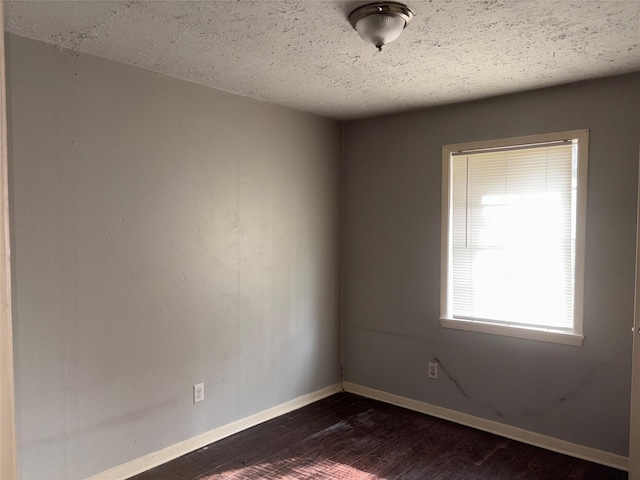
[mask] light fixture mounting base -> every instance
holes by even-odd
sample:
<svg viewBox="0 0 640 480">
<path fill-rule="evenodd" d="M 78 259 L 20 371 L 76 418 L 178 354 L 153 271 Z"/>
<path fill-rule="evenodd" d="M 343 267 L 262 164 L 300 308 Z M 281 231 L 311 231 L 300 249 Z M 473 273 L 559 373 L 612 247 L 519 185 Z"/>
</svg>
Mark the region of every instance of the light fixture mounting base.
<svg viewBox="0 0 640 480">
<path fill-rule="evenodd" d="M 370 15 L 379 14 L 393 15 L 401 17 L 405 22 L 405 28 L 412 19 L 414 15 L 412 10 L 407 6 L 398 2 L 379 2 L 375 3 L 367 4 L 353 10 L 349 16 L 349 21 L 355 30 L 358 21 Z"/>
</svg>

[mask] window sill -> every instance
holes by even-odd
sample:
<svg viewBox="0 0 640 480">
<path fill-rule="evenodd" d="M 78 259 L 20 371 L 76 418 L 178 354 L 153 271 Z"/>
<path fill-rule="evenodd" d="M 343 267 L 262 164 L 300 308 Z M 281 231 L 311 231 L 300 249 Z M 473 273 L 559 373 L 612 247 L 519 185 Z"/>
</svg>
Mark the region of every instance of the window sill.
<svg viewBox="0 0 640 480">
<path fill-rule="evenodd" d="M 575 333 L 543 328 L 537 328 L 497 324 L 472 320 L 440 318 L 441 326 L 446 328 L 505 336 L 567 345 L 580 347 L 584 341 L 584 336 Z"/>
</svg>

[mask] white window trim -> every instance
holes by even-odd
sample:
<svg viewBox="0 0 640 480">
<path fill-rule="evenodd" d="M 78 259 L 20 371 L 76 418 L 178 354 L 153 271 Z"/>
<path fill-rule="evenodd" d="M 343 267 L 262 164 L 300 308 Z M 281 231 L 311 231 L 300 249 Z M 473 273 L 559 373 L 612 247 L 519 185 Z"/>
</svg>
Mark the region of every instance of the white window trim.
<svg viewBox="0 0 640 480">
<path fill-rule="evenodd" d="M 581 346 L 584 339 L 583 332 L 583 304 L 584 282 L 587 192 L 588 130 L 583 129 L 545 134 L 445 145 L 442 149 L 442 197 L 441 242 L 441 299 L 440 322 L 442 327 L 461 330 L 577 346 Z M 516 324 L 503 324 L 474 320 L 454 319 L 451 310 L 452 301 L 451 296 L 452 287 L 450 271 L 451 255 L 451 240 L 449 235 L 450 219 L 452 215 L 450 199 L 451 183 L 450 173 L 451 167 L 451 154 L 458 151 L 484 149 L 508 146 L 532 144 L 565 140 L 578 139 L 578 169 L 576 227 L 574 297 L 574 329 L 569 331 L 524 326 Z"/>
</svg>

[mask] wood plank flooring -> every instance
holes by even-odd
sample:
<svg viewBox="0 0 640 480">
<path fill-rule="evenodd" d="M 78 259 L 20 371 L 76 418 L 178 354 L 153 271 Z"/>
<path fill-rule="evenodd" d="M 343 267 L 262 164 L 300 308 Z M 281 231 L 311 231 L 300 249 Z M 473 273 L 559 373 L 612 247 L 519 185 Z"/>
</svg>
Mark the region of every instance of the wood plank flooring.
<svg viewBox="0 0 640 480">
<path fill-rule="evenodd" d="M 625 472 L 555 453 L 401 408 L 346 393 L 340 393 L 212 444 L 132 478 L 136 480 L 239 480 L 262 479 L 419 480 L 620 480 L 629 478 Z"/>
</svg>

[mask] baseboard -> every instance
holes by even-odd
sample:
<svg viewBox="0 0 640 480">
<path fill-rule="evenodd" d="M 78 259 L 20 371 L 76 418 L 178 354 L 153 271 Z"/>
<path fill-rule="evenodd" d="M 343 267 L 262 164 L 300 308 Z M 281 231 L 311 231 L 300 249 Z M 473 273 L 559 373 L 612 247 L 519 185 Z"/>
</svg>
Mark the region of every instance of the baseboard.
<svg viewBox="0 0 640 480">
<path fill-rule="evenodd" d="M 296 398 L 292 400 L 255 414 L 212 430 L 123 464 L 100 473 L 86 480 L 123 480 L 143 472 L 241 431 L 302 407 L 341 391 L 343 386 L 336 384 Z"/>
<path fill-rule="evenodd" d="M 629 461 L 627 457 L 576 444 L 563 440 L 493 421 L 396 395 L 349 382 L 343 382 L 343 387 L 345 391 L 388 403 L 471 427 L 538 447 L 608 466 L 622 470 L 628 471 Z"/>
</svg>

